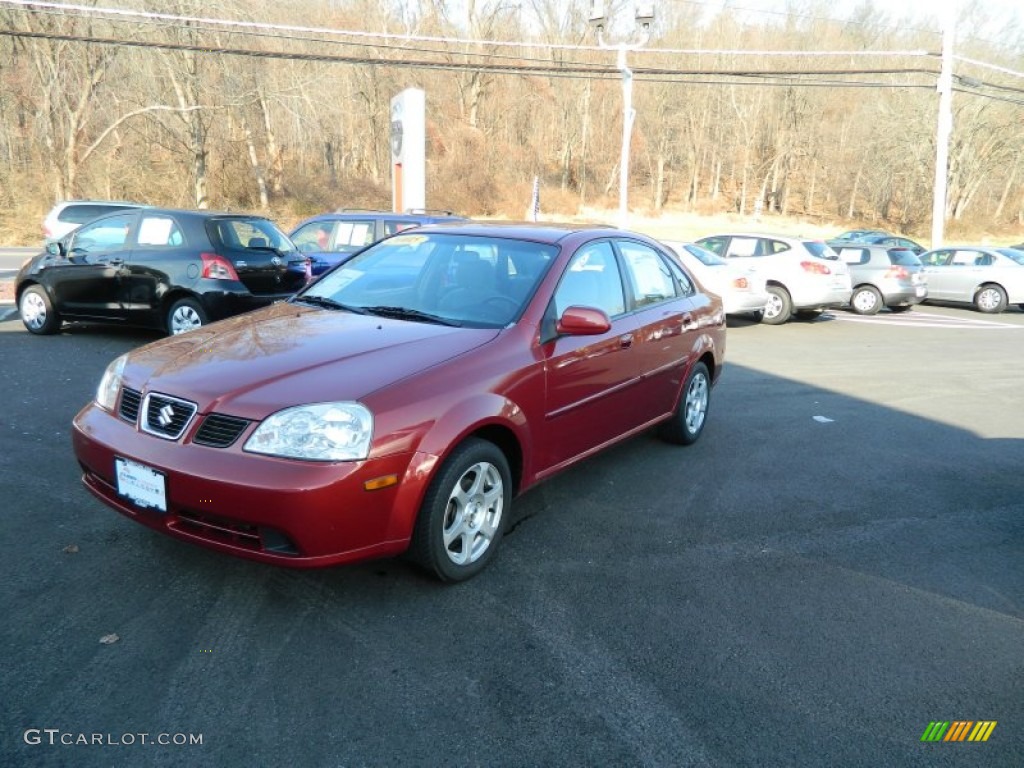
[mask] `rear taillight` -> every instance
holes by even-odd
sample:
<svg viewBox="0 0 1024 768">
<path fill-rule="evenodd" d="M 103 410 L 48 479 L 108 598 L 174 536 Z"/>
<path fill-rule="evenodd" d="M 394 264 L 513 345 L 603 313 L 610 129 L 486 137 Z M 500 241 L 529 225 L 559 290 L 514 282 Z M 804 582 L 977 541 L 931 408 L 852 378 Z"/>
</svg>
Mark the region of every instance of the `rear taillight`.
<svg viewBox="0 0 1024 768">
<path fill-rule="evenodd" d="M 804 270 L 813 274 L 827 275 L 832 273 L 828 266 L 817 262 L 803 261 L 800 264 Z"/>
<path fill-rule="evenodd" d="M 749 289 L 749 285 L 748 281 L 744 276 L 739 278 L 735 278 L 732 282 L 734 288 L 742 290 L 746 290 Z"/>
<path fill-rule="evenodd" d="M 893 266 L 888 269 L 885 274 L 885 277 L 904 280 L 909 278 L 910 274 L 906 268 L 901 266 Z"/>
<path fill-rule="evenodd" d="M 239 281 L 239 277 L 233 265 L 226 259 L 220 255 L 208 253 L 200 254 L 202 262 L 202 277 L 210 279 Z"/>
</svg>

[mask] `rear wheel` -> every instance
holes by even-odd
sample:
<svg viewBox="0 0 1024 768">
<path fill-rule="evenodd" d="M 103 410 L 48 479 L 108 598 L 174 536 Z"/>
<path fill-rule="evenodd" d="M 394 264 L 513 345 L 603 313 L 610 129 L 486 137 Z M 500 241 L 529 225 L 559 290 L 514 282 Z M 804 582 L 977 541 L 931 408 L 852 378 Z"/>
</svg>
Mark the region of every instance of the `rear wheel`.
<svg viewBox="0 0 1024 768">
<path fill-rule="evenodd" d="M 881 295 L 877 289 L 872 286 L 860 286 L 854 292 L 851 298 L 851 308 L 855 313 L 863 315 L 874 315 L 881 309 L 883 302 Z"/>
<path fill-rule="evenodd" d="M 787 290 L 780 285 L 768 285 L 766 289 L 769 297 L 763 311 L 762 322 L 771 325 L 780 325 L 788 321 L 792 313 L 792 300 Z"/>
<path fill-rule="evenodd" d="M 19 300 L 19 313 L 25 327 L 32 333 L 40 335 L 49 335 L 57 332 L 61 325 L 61 320 L 44 288 L 39 285 L 31 285 L 24 290 Z"/>
<path fill-rule="evenodd" d="M 976 294 L 974 298 L 974 303 L 977 310 L 981 312 L 994 314 L 1003 312 L 1006 308 L 1007 304 L 1007 294 L 999 285 L 989 284 L 981 287 Z"/>
<path fill-rule="evenodd" d="M 427 491 L 415 525 L 409 552 L 412 559 L 444 581 L 462 581 L 476 575 L 486 567 L 495 555 L 503 534 L 511 501 L 511 476 L 507 460 L 501 450 L 492 443 L 478 438 L 471 438 L 457 447 L 441 467 Z"/>
<path fill-rule="evenodd" d="M 701 435 L 705 425 L 710 402 L 711 381 L 707 366 L 702 362 L 697 362 L 691 370 L 685 382 L 677 409 L 670 420 L 662 424 L 658 435 L 668 442 L 683 445 L 693 444 Z"/>
<path fill-rule="evenodd" d="M 207 317 L 204 309 L 196 300 L 189 298 L 182 298 L 175 301 L 168 310 L 166 324 L 169 335 L 175 335 L 199 328 L 207 323 Z"/>
</svg>

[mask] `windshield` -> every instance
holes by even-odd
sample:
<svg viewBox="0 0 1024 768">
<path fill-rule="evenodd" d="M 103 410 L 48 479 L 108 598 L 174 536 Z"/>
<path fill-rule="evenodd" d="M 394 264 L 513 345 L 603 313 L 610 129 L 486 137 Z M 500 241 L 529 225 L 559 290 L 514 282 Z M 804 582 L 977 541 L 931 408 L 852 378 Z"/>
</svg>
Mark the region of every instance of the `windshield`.
<svg viewBox="0 0 1024 768">
<path fill-rule="evenodd" d="M 718 266 L 725 265 L 727 262 L 712 252 L 701 246 L 694 244 L 687 244 L 682 247 L 701 262 L 708 266 Z"/>
<path fill-rule="evenodd" d="M 500 237 L 418 232 L 393 236 L 367 249 L 326 275 L 296 297 L 297 301 L 327 299 L 339 308 L 420 322 L 432 322 L 471 327 L 500 327 L 517 320 L 557 254 L 557 246 Z"/>
<path fill-rule="evenodd" d="M 218 240 L 228 248 L 271 249 L 290 256 L 297 254 L 297 249 L 290 239 L 270 220 L 255 217 L 253 218 L 229 218 L 214 220 L 208 223 L 208 232 L 210 227 L 214 229 Z"/>
<path fill-rule="evenodd" d="M 911 249 L 895 247 L 889 249 L 888 253 L 891 264 L 898 266 L 902 266 L 915 267 L 922 266 L 920 259 Z"/>
<path fill-rule="evenodd" d="M 811 254 L 818 258 L 830 260 L 837 260 L 839 255 L 828 245 L 822 241 L 804 241 L 804 245 Z"/>
</svg>

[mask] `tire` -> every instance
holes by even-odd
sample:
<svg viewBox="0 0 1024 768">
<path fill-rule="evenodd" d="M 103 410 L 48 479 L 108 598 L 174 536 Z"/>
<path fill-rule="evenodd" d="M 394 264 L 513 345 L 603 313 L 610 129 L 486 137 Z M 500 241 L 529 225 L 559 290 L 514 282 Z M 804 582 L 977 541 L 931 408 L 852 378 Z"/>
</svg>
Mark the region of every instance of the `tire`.
<svg viewBox="0 0 1024 768">
<path fill-rule="evenodd" d="M 195 300 L 191 298 L 181 298 L 172 303 L 166 315 L 166 327 L 168 335 L 175 335 L 199 328 L 207 324 L 207 316 L 202 306 Z"/>
<path fill-rule="evenodd" d="M 792 314 L 792 300 L 787 290 L 781 286 L 773 285 L 768 285 L 766 291 L 770 295 L 763 311 L 762 323 L 769 325 L 781 325 L 788 321 Z"/>
<path fill-rule="evenodd" d="M 974 304 L 976 309 L 981 312 L 991 314 L 997 314 L 1003 312 L 1007 306 L 1007 295 L 1003 288 L 995 284 L 987 284 L 980 287 L 974 298 Z"/>
<path fill-rule="evenodd" d="M 856 313 L 862 315 L 872 315 L 877 314 L 883 305 L 883 300 L 879 291 L 871 285 L 857 287 L 851 296 L 850 305 L 851 309 Z"/>
<path fill-rule="evenodd" d="M 61 320 L 52 303 L 46 291 L 42 286 L 35 284 L 26 288 L 20 296 L 18 306 L 21 319 L 27 330 L 34 334 L 41 335 L 50 335 L 56 333 L 61 328 Z"/>
<path fill-rule="evenodd" d="M 483 570 L 495 556 L 504 532 L 511 505 L 511 475 L 506 457 L 495 444 L 477 438 L 470 438 L 458 446 L 444 462 L 428 488 L 415 525 L 408 556 L 443 581 L 458 582 L 471 578 Z"/>
<path fill-rule="evenodd" d="M 705 426 L 710 404 L 711 381 L 707 366 L 702 362 L 697 362 L 691 370 L 684 384 L 677 408 L 671 419 L 663 423 L 659 429 L 659 436 L 667 442 L 680 445 L 691 445 L 699 439 Z"/>
<path fill-rule="evenodd" d="M 898 305 L 889 307 L 890 311 L 894 313 L 903 313 L 911 311 L 915 305 Z"/>
</svg>

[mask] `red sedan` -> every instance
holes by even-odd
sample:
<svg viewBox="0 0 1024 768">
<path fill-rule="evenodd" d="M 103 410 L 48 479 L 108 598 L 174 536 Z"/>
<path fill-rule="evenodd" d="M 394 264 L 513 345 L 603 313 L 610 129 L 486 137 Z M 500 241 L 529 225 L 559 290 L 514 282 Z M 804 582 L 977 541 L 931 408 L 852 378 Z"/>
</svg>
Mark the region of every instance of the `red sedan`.
<svg viewBox="0 0 1024 768">
<path fill-rule="evenodd" d="M 443 580 L 464 580 L 481 571 L 496 554 L 514 497 L 540 481 L 625 438 L 656 425 L 667 441 L 690 445 L 704 430 L 713 385 L 722 370 L 726 331 L 722 305 L 651 238 L 613 229 L 475 225 L 434 227 L 390 237 L 326 274 L 287 302 L 149 344 L 111 362 L 92 401 L 74 419 L 73 440 L 86 487 L 103 502 L 140 523 L 183 540 L 260 561 L 296 567 L 323 566 L 407 553 Z"/>
</svg>

